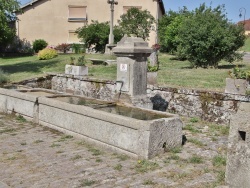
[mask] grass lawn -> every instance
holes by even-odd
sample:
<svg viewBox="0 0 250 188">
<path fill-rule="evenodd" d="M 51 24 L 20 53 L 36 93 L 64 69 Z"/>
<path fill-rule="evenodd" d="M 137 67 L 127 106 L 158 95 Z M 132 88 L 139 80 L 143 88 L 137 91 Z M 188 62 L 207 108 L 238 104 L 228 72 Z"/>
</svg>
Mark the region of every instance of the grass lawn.
<svg viewBox="0 0 250 188">
<path fill-rule="evenodd" d="M 38 60 L 37 56 L 21 57 L 12 57 L 0 58 L 0 68 L 5 72 L 10 73 L 10 80 L 13 82 L 21 81 L 22 80 L 36 77 L 44 75 L 47 72 L 54 72 L 63 73 L 66 64 L 70 62 L 70 57 L 74 57 L 78 58 L 82 55 L 70 54 L 65 55 L 60 55 L 54 59 L 48 60 Z M 87 65 L 89 68 L 89 74 L 94 76 L 96 78 L 102 78 L 114 80 L 116 77 L 116 66 L 93 66 L 89 60 Z M 87 54 L 85 58 L 108 59 L 115 59 L 115 57 L 113 56 L 98 54 Z"/>
<path fill-rule="evenodd" d="M 158 75 L 158 84 L 161 86 L 169 86 L 181 88 L 182 87 L 188 88 L 203 89 L 211 90 L 216 91 L 224 91 L 225 87 L 225 80 L 228 76 L 228 71 L 232 69 L 234 65 L 224 62 L 221 62 L 218 69 L 212 69 L 214 68 L 207 69 L 199 68 L 195 69 L 190 67 L 190 63 L 187 61 L 181 61 L 171 60 L 171 56 L 166 54 L 162 54 L 159 56 L 160 68 Z M 245 62 L 237 62 L 233 63 L 236 64 L 243 69 L 250 69 L 250 63 Z"/>
<path fill-rule="evenodd" d="M 181 61 L 171 60 L 172 56 L 165 54 L 160 54 L 159 57 L 160 65 L 160 69 L 158 73 L 158 86 L 168 86 L 180 88 L 184 88 L 205 89 L 215 91 L 224 91 L 225 85 L 225 78 L 228 77 L 228 71 L 234 68 L 232 64 L 225 63 L 221 63 L 218 69 L 204 69 L 200 68 L 196 69 L 191 69 L 189 62 L 185 61 Z M 47 72 L 54 72 L 63 73 L 64 71 L 65 64 L 69 63 L 70 57 L 73 56 L 77 58 L 81 55 L 70 54 L 65 55 L 60 55 L 56 58 L 49 60 L 38 60 L 37 56 L 25 57 L 16 57 L 0 58 L 0 68 L 6 72 L 10 74 L 10 81 L 15 82 L 44 75 Z M 100 79 L 115 80 L 116 78 L 116 65 L 107 66 L 101 65 L 93 65 L 89 61 L 87 65 L 89 68 L 89 77 L 92 77 Z M 85 58 L 104 59 L 115 59 L 115 57 L 107 55 L 99 54 L 87 54 Z M 237 64 L 243 68 L 250 68 L 250 63 L 244 62 L 237 62 Z"/>
<path fill-rule="evenodd" d="M 250 37 L 247 37 L 246 42 L 245 40 L 245 45 L 240 49 L 243 51 L 250 52 Z"/>
</svg>

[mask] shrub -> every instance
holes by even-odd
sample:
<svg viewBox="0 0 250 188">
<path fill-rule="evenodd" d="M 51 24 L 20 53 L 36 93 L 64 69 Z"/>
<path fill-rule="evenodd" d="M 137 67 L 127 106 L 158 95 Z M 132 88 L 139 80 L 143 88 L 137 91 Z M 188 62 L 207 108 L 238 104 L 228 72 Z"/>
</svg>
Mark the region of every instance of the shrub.
<svg viewBox="0 0 250 188">
<path fill-rule="evenodd" d="M 61 43 L 63 44 L 59 44 L 59 45 L 55 47 L 55 49 L 60 51 L 64 53 L 68 53 L 66 52 L 69 51 L 71 47 L 71 44 Z"/>
<path fill-rule="evenodd" d="M 38 56 L 39 60 L 46 60 L 51 59 L 57 56 L 57 51 L 53 49 L 45 48 L 47 49 L 44 49 L 40 51 L 39 50 Z"/>
<path fill-rule="evenodd" d="M 29 41 L 28 42 L 25 38 L 23 39 L 18 38 L 20 37 L 15 37 L 11 44 L 8 45 L 5 50 L 6 52 L 23 53 L 32 55 L 34 52 L 32 47 Z"/>
<path fill-rule="evenodd" d="M 1 69 L 0 70 L 0 84 L 4 84 L 8 82 L 9 80 L 9 75 L 6 73 Z"/>
<path fill-rule="evenodd" d="M 74 53 L 79 54 L 80 53 L 84 53 L 86 49 L 84 45 L 83 44 L 79 44 L 73 43 L 71 46 Z"/>
<path fill-rule="evenodd" d="M 38 39 L 34 41 L 33 44 L 33 48 L 36 53 L 37 53 L 41 50 L 42 50 L 47 47 L 48 43 L 44 40 L 42 39 Z"/>
</svg>

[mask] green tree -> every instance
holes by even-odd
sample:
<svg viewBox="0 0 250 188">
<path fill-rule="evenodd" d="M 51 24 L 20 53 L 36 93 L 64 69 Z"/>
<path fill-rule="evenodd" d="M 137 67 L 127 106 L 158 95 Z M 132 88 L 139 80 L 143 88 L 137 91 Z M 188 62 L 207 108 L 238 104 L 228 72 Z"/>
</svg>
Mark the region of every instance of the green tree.
<svg viewBox="0 0 250 188">
<path fill-rule="evenodd" d="M 129 9 L 126 14 L 121 15 L 121 20 L 118 21 L 120 28 L 121 26 L 122 32 L 122 33 L 126 34 L 129 36 L 132 34 L 138 37 L 142 37 L 145 41 L 149 36 L 150 31 L 155 21 L 154 17 L 151 15 L 149 11 L 145 10 L 142 11 L 137 8 L 133 7 Z"/>
<path fill-rule="evenodd" d="M 19 2 L 18 2 L 15 0 L 1 0 L 0 3 L 0 46 L 3 48 L 13 40 L 15 36 L 15 29 L 10 26 L 12 22 L 14 22 L 17 18 L 14 12 L 18 10 L 19 10 Z"/>
<path fill-rule="evenodd" d="M 99 52 L 104 52 L 106 44 L 108 44 L 110 29 L 109 22 L 106 22 L 100 23 L 97 21 L 92 21 L 92 23 L 90 24 L 77 29 L 78 38 L 80 38 L 84 44 L 86 48 L 90 48 L 93 44 L 95 49 L 95 50 Z M 117 25 L 116 27 L 115 25 L 113 35 L 114 33 L 114 41 L 117 42 L 121 39 L 123 35 L 122 35 L 121 31 Z"/>
<path fill-rule="evenodd" d="M 211 7 L 207 7 L 203 3 L 199 8 L 195 9 L 191 16 L 186 17 L 179 28 L 178 37 L 178 41 L 177 54 L 182 57 L 186 57 L 191 63 L 192 67 L 205 67 L 212 66 L 216 68 L 218 67 L 218 63 L 223 59 L 230 62 L 240 59 L 241 55 L 236 51 L 244 45 L 245 38 L 244 31 L 243 27 L 232 23 L 227 19 L 225 12 L 224 6 L 219 6 L 213 9 Z"/>
<path fill-rule="evenodd" d="M 180 16 L 182 17 L 187 14 L 190 13 L 185 6 L 184 8 L 176 12 L 171 10 L 167 12 L 166 13 L 165 15 L 161 17 L 158 23 L 158 33 L 160 41 L 161 48 L 161 52 L 168 52 L 172 53 L 177 49 L 177 45 L 174 44 L 175 39 L 174 39 L 178 32 L 178 30 L 177 28 L 181 22 L 180 18 L 176 18 Z"/>
</svg>

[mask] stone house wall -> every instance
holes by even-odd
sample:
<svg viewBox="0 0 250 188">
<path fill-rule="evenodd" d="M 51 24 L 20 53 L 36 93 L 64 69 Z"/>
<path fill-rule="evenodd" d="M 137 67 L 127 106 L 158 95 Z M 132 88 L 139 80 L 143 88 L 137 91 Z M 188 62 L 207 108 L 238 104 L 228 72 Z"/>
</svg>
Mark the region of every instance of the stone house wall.
<svg viewBox="0 0 250 188">
<path fill-rule="evenodd" d="M 236 113 L 240 103 L 243 102 L 250 102 L 250 96 L 236 95 L 232 94 L 228 94 L 216 92 L 195 90 L 189 89 L 182 89 L 162 87 L 156 87 L 148 85 L 147 91 L 147 95 L 149 98 L 153 97 L 157 94 L 161 96 L 164 100 L 168 102 L 168 106 L 167 111 L 169 112 L 191 117 L 198 117 L 204 120 L 210 121 L 212 122 L 229 124 L 231 115 Z M 52 78 L 52 89 L 58 91 L 63 92 L 95 98 L 110 101 L 116 99 L 120 91 L 116 91 L 116 81 L 108 81 L 89 79 L 78 77 L 80 78 L 75 78 L 68 76 L 63 75 L 57 75 Z"/>
</svg>

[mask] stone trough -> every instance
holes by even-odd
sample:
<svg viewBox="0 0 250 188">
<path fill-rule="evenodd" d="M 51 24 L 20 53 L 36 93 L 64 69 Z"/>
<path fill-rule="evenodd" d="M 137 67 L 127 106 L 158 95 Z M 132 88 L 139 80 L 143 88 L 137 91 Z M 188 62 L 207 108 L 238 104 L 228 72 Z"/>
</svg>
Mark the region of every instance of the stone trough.
<svg viewBox="0 0 250 188">
<path fill-rule="evenodd" d="M 0 110 L 3 112 L 15 112 L 31 119 L 39 124 L 59 130 L 68 134 L 80 136 L 87 140 L 116 151 L 125 153 L 132 156 L 146 159 L 151 158 L 172 148 L 181 146 L 182 138 L 182 123 L 177 115 L 149 110 L 142 109 L 115 103 L 86 98 L 78 96 L 64 95 L 60 95 L 52 91 L 46 90 L 22 90 L 16 91 L 14 90 L 0 89 Z M 142 116 L 138 115 L 138 112 L 141 112 Z M 76 104 L 74 101 L 78 101 Z"/>
</svg>

